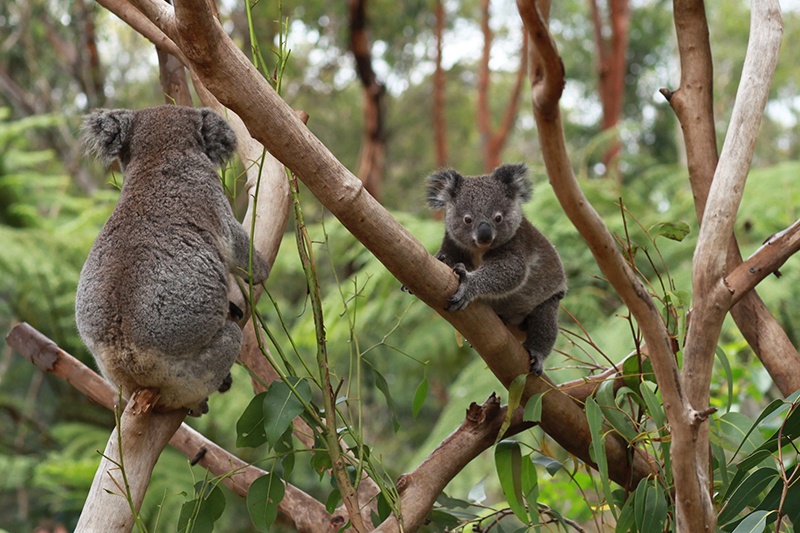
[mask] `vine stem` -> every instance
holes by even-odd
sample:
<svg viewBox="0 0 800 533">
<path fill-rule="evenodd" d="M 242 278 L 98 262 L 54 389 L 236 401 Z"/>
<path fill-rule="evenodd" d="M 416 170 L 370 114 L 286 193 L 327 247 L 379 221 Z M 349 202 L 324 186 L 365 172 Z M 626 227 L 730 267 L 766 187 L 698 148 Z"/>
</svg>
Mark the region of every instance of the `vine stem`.
<svg viewBox="0 0 800 533">
<path fill-rule="evenodd" d="M 359 533 L 366 533 L 366 528 L 361 515 L 358 494 L 348 476 L 346 465 L 339 443 L 336 419 L 336 396 L 331 385 L 327 353 L 327 347 L 323 316 L 322 303 L 310 239 L 299 202 L 299 191 L 296 176 L 290 174 L 290 187 L 296 220 L 296 236 L 298 250 L 305 275 L 313 312 L 317 342 L 317 361 L 323 386 L 323 402 L 325 410 L 326 439 L 332 464 L 333 475 L 337 482 L 342 499 L 348 513 L 352 527 Z"/>
</svg>

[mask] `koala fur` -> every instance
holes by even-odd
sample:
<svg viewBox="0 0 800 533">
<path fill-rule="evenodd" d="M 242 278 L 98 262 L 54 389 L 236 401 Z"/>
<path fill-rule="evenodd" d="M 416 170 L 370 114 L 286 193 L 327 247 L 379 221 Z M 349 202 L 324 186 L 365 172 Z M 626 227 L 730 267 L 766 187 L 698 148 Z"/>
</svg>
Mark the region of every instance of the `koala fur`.
<svg viewBox="0 0 800 533">
<path fill-rule="evenodd" d="M 567 290 L 565 275 L 561 261 L 553 245 L 523 216 L 522 205 L 532 197 L 532 186 L 526 177 L 527 169 L 523 164 L 499 166 L 491 175 L 465 177 L 451 169 L 434 173 L 428 179 L 427 201 L 431 209 L 445 209 L 445 235 L 440 249 L 435 256 L 453 269 L 460 278 L 459 288 L 449 300 L 448 312 L 464 309 L 474 298 L 489 304 L 506 324 L 517 326 L 527 335 L 523 344 L 530 356 L 531 371 L 541 375 L 544 361 L 552 349 L 558 334 L 557 318 L 559 305 Z"/>
<path fill-rule="evenodd" d="M 83 137 L 88 150 L 107 163 L 119 158 L 125 176 L 117 205 L 96 240 L 82 270 L 76 296 L 76 320 L 79 333 L 94 356 L 102 373 L 128 397 L 139 387 L 158 388 L 161 394 L 155 409 L 162 411 L 188 407 L 196 417 L 208 410 L 206 399 L 213 391 L 230 388 L 230 370 L 239 353 L 242 341 L 241 329 L 231 320 L 239 309 L 229 302 L 229 272 L 247 278 L 250 245 L 248 235 L 234 217 L 216 169 L 231 157 L 236 144 L 236 136 L 225 120 L 212 110 L 166 105 L 138 110 L 98 110 L 84 118 Z M 260 284 L 269 276 L 269 265 L 254 253 L 252 283 Z"/>
</svg>

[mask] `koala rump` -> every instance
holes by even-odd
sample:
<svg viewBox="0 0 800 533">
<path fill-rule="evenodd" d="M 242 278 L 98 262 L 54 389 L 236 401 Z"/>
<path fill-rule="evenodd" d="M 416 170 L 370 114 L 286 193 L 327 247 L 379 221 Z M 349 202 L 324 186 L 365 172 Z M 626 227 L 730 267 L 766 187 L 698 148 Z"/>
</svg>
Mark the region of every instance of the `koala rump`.
<svg viewBox="0 0 800 533">
<path fill-rule="evenodd" d="M 119 158 L 125 176 L 118 203 L 95 242 L 82 271 L 76 297 L 76 320 L 79 332 L 106 377 L 121 389 L 126 398 L 139 387 L 160 388 L 157 410 L 188 408 L 197 416 L 207 411 L 206 399 L 214 390 L 230 388 L 230 370 L 241 348 L 242 332 L 233 321 L 229 298 L 228 273 L 247 278 L 250 252 L 249 236 L 234 217 L 216 169 L 231 157 L 236 144 L 235 135 L 227 123 L 212 110 L 173 106 L 161 106 L 139 110 L 99 110 L 84 118 L 83 137 L 88 150 L 107 163 Z M 269 274 L 269 266 L 259 255 L 253 254 L 252 283 L 263 283 Z"/>
</svg>

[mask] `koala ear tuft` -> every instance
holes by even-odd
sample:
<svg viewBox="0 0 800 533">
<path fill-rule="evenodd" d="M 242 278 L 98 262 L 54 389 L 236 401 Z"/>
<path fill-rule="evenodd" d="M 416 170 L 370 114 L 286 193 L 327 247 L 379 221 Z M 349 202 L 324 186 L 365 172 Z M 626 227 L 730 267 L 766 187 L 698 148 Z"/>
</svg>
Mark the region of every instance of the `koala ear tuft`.
<svg viewBox="0 0 800 533">
<path fill-rule="evenodd" d="M 445 169 L 432 174 L 427 178 L 427 200 L 429 208 L 434 210 L 445 209 L 447 203 L 451 202 L 462 182 L 463 178 L 458 172 L 452 169 Z"/>
<path fill-rule="evenodd" d="M 497 167 L 494 171 L 493 176 L 499 181 L 508 186 L 513 196 L 517 197 L 524 203 L 530 200 L 533 194 L 532 185 L 530 181 L 527 177 L 528 170 L 525 164 L 507 164 Z"/>
<path fill-rule="evenodd" d="M 84 117 L 81 129 L 81 138 L 87 152 L 96 156 L 107 165 L 116 158 L 122 157 L 126 149 L 134 118 L 134 111 L 123 109 L 111 110 L 99 109 Z"/>
<path fill-rule="evenodd" d="M 204 142 L 206 155 L 217 165 L 221 166 L 227 162 L 231 157 L 236 147 L 237 140 L 234 132 L 228 123 L 218 114 L 210 108 L 203 108 L 199 110 L 201 115 L 202 123 L 200 132 Z"/>
</svg>

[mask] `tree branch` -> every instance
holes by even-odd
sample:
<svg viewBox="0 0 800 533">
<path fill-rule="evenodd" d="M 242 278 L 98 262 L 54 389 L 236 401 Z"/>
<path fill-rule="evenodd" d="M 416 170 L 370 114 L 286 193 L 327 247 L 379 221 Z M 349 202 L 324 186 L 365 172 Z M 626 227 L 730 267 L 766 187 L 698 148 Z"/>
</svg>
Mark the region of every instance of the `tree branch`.
<svg viewBox="0 0 800 533">
<path fill-rule="evenodd" d="M 693 262 L 693 290 L 695 303 L 684 352 L 683 378 L 687 398 L 695 410 L 702 412 L 707 408 L 714 355 L 723 321 L 732 300 L 732 292 L 724 280 L 727 270 L 727 254 L 733 234 L 733 226 L 739 206 L 778 57 L 782 32 L 780 9 L 777 0 L 753 1 L 751 15 L 751 33 L 737 96 L 725 141 L 709 192 Z M 693 445 L 685 450 L 675 450 L 694 454 L 694 465 L 697 487 L 687 487 L 688 479 L 679 485 L 676 478 L 678 527 L 687 531 L 697 531 L 701 525 L 713 530 L 716 524 L 716 515 L 708 489 L 708 424 L 699 423 Z M 690 489 L 681 495 L 682 486 Z M 696 500 L 696 491 L 702 499 Z"/>
<path fill-rule="evenodd" d="M 686 149 L 689 173 L 698 220 L 701 224 L 709 191 L 718 161 L 713 102 L 713 70 L 705 9 L 702 0 L 675 0 L 673 9 L 681 64 L 681 86 L 674 93 L 662 88 L 681 125 Z M 731 308 L 731 315 L 745 338 L 767 369 L 779 390 L 786 396 L 800 387 L 800 356 L 777 321 L 768 310 L 757 293 L 744 291 L 738 294 L 742 300 Z M 729 243 L 727 258 L 727 269 L 733 272 L 743 261 L 734 235 Z"/>
<path fill-rule="evenodd" d="M 52 341 L 26 323 L 22 323 L 13 328 L 6 338 L 7 343 L 43 371 L 50 372 L 63 379 L 92 400 L 109 409 L 115 409 L 119 399 L 118 393 L 113 386 L 81 362 L 60 348 Z M 248 464 L 228 452 L 185 424 L 181 424 L 169 442 L 188 458 L 195 458 L 202 448 L 207 451 L 198 464 L 206 468 L 215 476 L 225 476 L 224 483 L 238 495 L 245 497 L 251 483 L 268 472 Z M 332 516 L 325 511 L 324 505 L 291 484 L 286 484 L 286 495 L 278 507 L 279 511 L 292 520 L 302 533 L 326 533 Z"/>
</svg>

